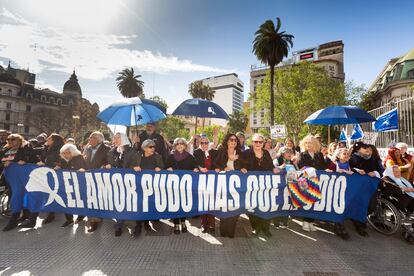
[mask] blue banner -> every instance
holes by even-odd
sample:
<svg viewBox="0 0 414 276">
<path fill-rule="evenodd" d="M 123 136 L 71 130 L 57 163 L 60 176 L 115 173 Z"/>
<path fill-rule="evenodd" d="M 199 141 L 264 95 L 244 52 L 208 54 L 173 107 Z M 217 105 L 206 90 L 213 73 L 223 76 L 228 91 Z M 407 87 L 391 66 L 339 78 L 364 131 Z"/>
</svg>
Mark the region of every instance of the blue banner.
<svg viewBox="0 0 414 276">
<path fill-rule="evenodd" d="M 204 214 L 212 214 L 218 217 L 226 217 L 246 213 L 266 218 L 281 216 L 289 216 L 306 217 L 335 222 L 341 222 L 349 218 L 364 222 L 366 218 L 368 203 L 378 184 L 380 179 L 355 174 L 351 176 L 348 175 L 318 171 L 319 185 L 322 196 L 320 201 L 299 209 L 294 208 L 291 204 L 289 191 L 287 187 L 285 174 L 274 174 L 270 172 L 250 172 L 245 174 L 238 172 L 217 173 L 213 171 L 206 173 L 197 173 L 189 171 L 163 171 L 159 172 L 149 171 L 136 172 L 128 169 L 114 169 L 108 170 L 100 169 L 83 172 L 52 169 L 31 164 L 23 165 L 12 164 L 4 172 L 7 181 L 12 188 L 12 212 L 18 212 L 25 207 L 32 211 L 55 212 L 75 214 L 94 217 L 111 218 L 130 220 L 150 220 L 183 217 L 191 217 Z"/>
<path fill-rule="evenodd" d="M 398 130 L 398 110 L 399 109 L 395 108 L 379 116 L 376 121 L 372 123 L 374 131 L 379 132 L 389 131 Z"/>
</svg>

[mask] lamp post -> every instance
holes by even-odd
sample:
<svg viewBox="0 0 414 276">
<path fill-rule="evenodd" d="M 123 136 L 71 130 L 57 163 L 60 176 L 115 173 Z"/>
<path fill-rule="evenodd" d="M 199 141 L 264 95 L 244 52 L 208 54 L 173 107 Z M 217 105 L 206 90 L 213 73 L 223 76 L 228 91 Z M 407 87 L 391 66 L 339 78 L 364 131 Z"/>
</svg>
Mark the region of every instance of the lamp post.
<svg viewBox="0 0 414 276">
<path fill-rule="evenodd" d="M 18 123 L 17 125 L 19 134 L 23 134 L 23 132 L 24 128 L 23 130 L 24 124 L 22 123 Z"/>
<path fill-rule="evenodd" d="M 76 135 L 77 133 L 77 129 L 76 125 L 77 127 L 76 121 L 79 120 L 80 120 L 80 116 L 76 115 L 73 115 L 72 118 L 74 120 L 73 131 L 73 135 L 76 142 L 77 138 Z"/>
</svg>

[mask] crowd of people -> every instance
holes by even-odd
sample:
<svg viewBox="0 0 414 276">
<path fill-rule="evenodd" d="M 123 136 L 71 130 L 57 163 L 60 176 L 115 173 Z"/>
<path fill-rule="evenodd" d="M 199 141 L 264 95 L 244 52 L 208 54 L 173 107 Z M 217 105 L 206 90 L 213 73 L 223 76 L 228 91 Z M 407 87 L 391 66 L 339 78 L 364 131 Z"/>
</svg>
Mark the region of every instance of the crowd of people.
<svg viewBox="0 0 414 276">
<path fill-rule="evenodd" d="M 292 139 L 288 138 L 282 143 L 276 143 L 271 139 L 257 133 L 252 135 L 250 145 L 247 144 L 245 135 L 240 132 L 226 134 L 220 144 L 216 131 L 212 142 L 206 135 L 194 135 L 190 141 L 179 137 L 170 142 L 158 133 L 155 124 L 149 124 L 143 132 L 132 140 L 124 133 L 115 133 L 111 142 L 105 140 L 103 134 L 98 131 L 91 132 L 86 146 L 78 146 L 72 138 L 65 139 L 57 133 L 48 134 L 42 133 L 35 138 L 27 141 L 19 134 L 0 130 L 0 171 L 14 162 L 21 164 L 31 163 L 56 169 L 69 169 L 82 171 L 100 168 L 128 168 L 138 172 L 142 170 L 187 170 L 203 173 L 210 170 L 221 171 L 266 171 L 278 173 L 290 166 L 298 170 L 307 167 L 350 175 L 355 173 L 380 178 L 384 176 L 398 185 L 404 193 L 399 193 L 401 207 L 414 212 L 414 190 L 411 184 L 414 179 L 413 158 L 407 151 L 408 147 L 405 143 L 399 143 L 389 148 L 387 157 L 382 161 L 375 146 L 357 142 L 348 148 L 346 143 L 342 142 L 323 145 L 321 135 L 307 135 L 297 146 Z M 248 214 L 254 236 L 263 233 L 267 238 L 271 236 L 270 228 L 272 224 L 277 228 L 288 227 L 289 217 L 278 217 L 271 220 Z M 25 210 L 18 213 L 13 213 L 3 231 L 9 231 L 17 227 L 34 228 L 39 214 Z M 101 218 L 77 216 L 75 221 L 73 214 L 65 214 L 65 222 L 60 226 L 64 228 L 87 219 L 88 232 L 95 232 L 102 222 Z M 239 215 L 220 219 L 220 236 L 234 238 Z M 215 234 L 216 220 L 213 215 L 201 215 L 201 232 Z M 178 234 L 187 232 L 187 218 L 174 218 L 173 233 Z M 143 225 L 146 230 L 151 228 L 150 221 L 136 221 L 132 234 L 135 238 L 141 235 Z M 343 223 L 333 223 L 335 234 L 343 239 L 348 239 L 349 235 Z M 118 219 L 114 225 L 114 236 L 121 236 L 125 228 L 125 222 Z M 302 227 L 304 231 L 316 231 L 313 219 L 303 218 Z M 366 224 L 357 221 L 353 221 L 357 233 L 367 237 Z M 48 213 L 42 223 L 46 224 L 56 219 L 54 213 Z M 1 182 L 8 186 L 3 176 Z M 12 194 L 14 187 L 9 187 Z"/>
</svg>

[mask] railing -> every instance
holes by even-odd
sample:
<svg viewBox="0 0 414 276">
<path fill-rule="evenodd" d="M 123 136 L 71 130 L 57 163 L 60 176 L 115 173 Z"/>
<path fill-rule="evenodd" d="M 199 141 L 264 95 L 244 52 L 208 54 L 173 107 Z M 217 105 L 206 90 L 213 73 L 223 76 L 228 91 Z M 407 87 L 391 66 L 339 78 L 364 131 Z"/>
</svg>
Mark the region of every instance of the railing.
<svg viewBox="0 0 414 276">
<path fill-rule="evenodd" d="M 376 147 L 381 148 L 386 148 L 392 143 L 402 142 L 407 143 L 410 148 L 414 145 L 414 97 L 410 97 L 402 100 L 389 103 L 375 109 L 367 111 L 376 118 L 379 116 L 396 107 L 398 108 L 399 122 L 399 131 L 383 132 L 379 132 L 375 140 Z M 367 136 L 373 133 L 372 123 L 365 123 L 360 125 Z"/>
</svg>

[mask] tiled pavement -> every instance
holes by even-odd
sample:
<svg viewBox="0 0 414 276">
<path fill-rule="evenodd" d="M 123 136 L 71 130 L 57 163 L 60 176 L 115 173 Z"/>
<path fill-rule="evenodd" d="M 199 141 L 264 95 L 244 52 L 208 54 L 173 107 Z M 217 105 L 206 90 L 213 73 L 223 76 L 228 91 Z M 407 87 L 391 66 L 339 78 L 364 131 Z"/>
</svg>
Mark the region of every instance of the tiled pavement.
<svg viewBox="0 0 414 276">
<path fill-rule="evenodd" d="M 190 220 L 189 234 L 173 235 L 170 221 L 162 221 L 154 224 L 155 231 L 149 232 L 136 239 L 131 238 L 126 232 L 119 238 L 113 237 L 113 222 L 106 220 L 94 234 L 85 233 L 85 223 L 64 229 L 58 228 L 63 222 L 63 217 L 59 217 L 56 221 L 48 225 L 27 231 L 0 232 L 0 275 L 82 275 L 194 275 L 198 274 L 213 275 L 414 275 L 414 245 L 407 244 L 399 234 L 388 238 L 370 229 L 368 238 L 359 237 L 353 230 L 352 225 L 347 224 L 351 237 L 350 241 L 344 241 L 333 235 L 331 226 L 322 224 L 319 231 L 310 233 L 303 232 L 297 220 L 289 221 L 289 229 L 271 229 L 273 237 L 266 239 L 262 237 L 250 237 L 249 221 L 243 217 L 239 219 L 236 238 L 230 239 L 200 233 L 198 219 Z M 7 224 L 5 218 L 0 218 L 0 228 Z"/>
</svg>

